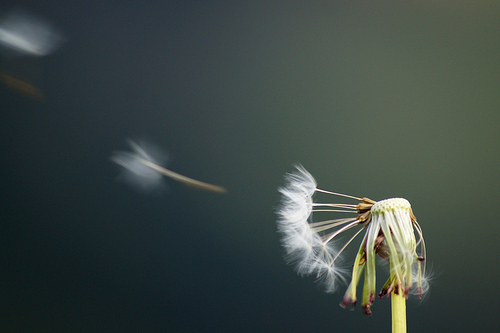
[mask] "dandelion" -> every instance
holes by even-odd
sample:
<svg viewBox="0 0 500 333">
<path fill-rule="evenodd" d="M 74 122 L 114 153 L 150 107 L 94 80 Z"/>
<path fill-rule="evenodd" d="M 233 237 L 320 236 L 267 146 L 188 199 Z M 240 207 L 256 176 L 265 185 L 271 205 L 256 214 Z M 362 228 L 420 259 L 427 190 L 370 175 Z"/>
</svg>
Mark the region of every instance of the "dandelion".
<svg viewBox="0 0 500 333">
<path fill-rule="evenodd" d="M 145 190 L 157 189 L 163 187 L 163 175 L 191 187 L 214 192 L 223 193 L 227 192 L 224 188 L 219 186 L 210 184 L 187 177 L 165 168 L 159 165 L 166 160 L 165 155 L 160 153 L 158 149 L 144 144 L 140 145 L 131 140 L 127 140 L 133 152 L 116 151 L 111 155 L 111 160 L 124 168 L 123 172 L 121 176 L 123 180 L 140 189 Z"/>
<path fill-rule="evenodd" d="M 326 286 L 327 293 L 335 291 L 338 283 L 345 280 L 346 272 L 342 267 L 342 253 L 351 242 L 364 230 L 366 230 L 352 267 L 351 280 L 340 305 L 345 308 L 353 308 L 357 302 L 356 291 L 361 276 L 364 270 L 364 283 L 361 304 L 366 314 L 372 314 L 371 307 L 376 297 L 376 254 L 391 264 L 389 277 L 379 293 L 379 297 L 392 295 L 393 325 L 397 322 L 398 327 L 394 332 L 400 332 L 403 326 L 406 331 L 405 299 L 411 290 L 421 296 L 427 289 L 427 283 L 425 279 L 425 245 L 421 229 L 413 213 L 409 202 L 402 198 L 394 198 L 377 201 L 319 189 L 313 176 L 299 165 L 296 173 L 286 174 L 286 185 L 278 190 L 282 193 L 282 202 L 278 212 L 278 229 L 282 236 L 282 243 L 285 249 L 287 261 L 295 264 L 297 272 L 302 275 L 315 274 Z M 318 194 L 358 201 L 352 204 L 348 203 L 315 202 L 312 197 Z M 339 244 L 339 235 L 356 227 L 360 228 L 343 245 Z M 317 219 L 327 213 L 338 217 L 331 219 Z"/>
</svg>

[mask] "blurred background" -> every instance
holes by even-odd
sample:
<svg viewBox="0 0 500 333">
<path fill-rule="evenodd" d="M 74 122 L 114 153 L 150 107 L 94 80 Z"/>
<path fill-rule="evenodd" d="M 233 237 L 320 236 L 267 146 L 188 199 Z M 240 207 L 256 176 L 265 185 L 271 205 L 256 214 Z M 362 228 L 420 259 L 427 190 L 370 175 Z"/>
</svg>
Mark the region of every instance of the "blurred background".
<svg viewBox="0 0 500 333">
<path fill-rule="evenodd" d="M 310 278 L 300 278 L 284 260 L 274 216 L 284 175 L 299 161 L 315 176 L 320 188 L 378 200 L 398 196 L 408 198 L 422 227 L 428 250 L 428 266 L 434 275 L 428 296 L 408 300 L 408 332 L 453 332 L 488 331 L 500 325 L 497 308 L 500 269 L 497 257 L 500 226 L 493 210 L 499 198 L 500 48 L 500 3 L 496 1 L 421 1 L 415 2 L 371 1 L 51 1 L 1 1 L 2 16 L 18 8 L 48 20 L 62 37 L 59 48 L 44 56 L 15 56 L 4 50 L 0 59 L 0 72 L 5 74 L 0 90 L 0 143 L 2 159 L 0 177 L 0 332 L 317 332 L 390 331 L 390 299 L 375 300 L 372 317 L 365 316 L 359 305 L 353 312 L 338 307 L 346 287 L 328 295 Z M 125 138 L 146 138 L 169 152 L 169 168 L 184 175 L 227 187 L 226 195 L 197 191 L 171 181 L 162 195 L 146 195 L 116 180 L 119 170 L 108 158 L 113 151 L 127 149 Z M 356 252 L 359 241 L 347 250 Z"/>
</svg>

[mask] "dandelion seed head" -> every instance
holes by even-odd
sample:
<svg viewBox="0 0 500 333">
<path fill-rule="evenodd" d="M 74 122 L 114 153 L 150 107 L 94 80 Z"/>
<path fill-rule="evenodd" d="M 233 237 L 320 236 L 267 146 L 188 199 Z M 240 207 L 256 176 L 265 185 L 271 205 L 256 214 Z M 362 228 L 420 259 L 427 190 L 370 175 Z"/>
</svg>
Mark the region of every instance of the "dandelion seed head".
<svg viewBox="0 0 500 333">
<path fill-rule="evenodd" d="M 397 210 L 399 210 L 408 211 L 411 207 L 409 201 L 403 198 L 390 198 L 392 199 L 387 199 L 379 201 L 374 204 L 371 209 L 371 213 L 374 214 L 383 214 L 389 212 L 393 212 Z"/>
<path fill-rule="evenodd" d="M 294 264 L 298 273 L 302 275 L 314 274 L 325 286 L 327 292 L 335 291 L 340 282 L 345 282 L 346 271 L 341 266 L 341 255 L 345 248 L 365 229 L 364 235 L 352 268 L 352 278 L 344 297 L 341 306 L 351 308 L 357 301 L 356 292 L 360 277 L 364 270 L 363 306 L 366 314 L 371 314 L 371 306 L 376 297 L 376 254 L 390 264 L 390 276 L 378 296 L 388 295 L 392 292 L 400 292 L 404 295 L 415 292 L 421 295 L 428 290 L 428 280 L 425 275 L 425 245 L 422 235 L 422 231 L 413 214 L 409 201 L 403 198 L 392 198 L 379 201 L 318 189 L 315 179 L 302 166 L 298 165 L 296 172 L 285 175 L 285 186 L 279 189 L 282 196 L 281 206 L 278 211 L 278 230 L 282 235 L 282 243 L 285 250 L 287 262 Z M 349 200 L 359 200 L 358 204 L 330 202 L 315 202 L 312 197 L 317 193 L 322 196 L 334 196 Z M 354 227 L 361 227 L 343 246 L 338 246 L 340 234 Z M 325 220 L 317 219 L 329 214 L 342 214 L 340 218 L 333 218 Z M 346 218 L 345 213 L 352 213 L 354 217 Z M 419 236 L 418 243 L 415 236 L 415 230 Z M 417 246 L 422 254 L 417 256 Z"/>
</svg>

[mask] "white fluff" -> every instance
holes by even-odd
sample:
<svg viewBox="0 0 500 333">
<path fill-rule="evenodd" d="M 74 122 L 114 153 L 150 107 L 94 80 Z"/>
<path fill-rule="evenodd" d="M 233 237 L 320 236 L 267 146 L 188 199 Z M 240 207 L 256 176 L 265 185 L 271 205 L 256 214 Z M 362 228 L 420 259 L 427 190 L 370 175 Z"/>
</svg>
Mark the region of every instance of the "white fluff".
<svg viewBox="0 0 500 333">
<path fill-rule="evenodd" d="M 356 292 L 362 270 L 365 278 L 362 304 L 366 314 L 371 314 L 370 308 L 376 296 L 376 254 L 390 262 L 391 274 L 379 295 L 385 295 L 395 289 L 407 294 L 410 290 L 414 291 L 420 296 L 428 290 L 428 279 L 425 272 L 425 245 L 422 235 L 422 231 L 412 212 L 410 203 L 404 198 L 392 198 L 376 202 L 367 198 L 361 198 L 317 188 L 316 180 L 301 166 L 297 166 L 297 171 L 285 176 L 285 186 L 279 189 L 283 197 L 278 213 L 278 229 L 282 236 L 282 244 L 285 249 L 287 261 L 295 265 L 297 272 L 302 275 L 313 274 L 325 284 L 327 292 L 334 292 L 339 282 L 343 282 L 347 272 L 339 268 L 339 256 L 362 231 L 366 231 L 354 262 L 350 284 L 340 305 L 347 307 L 356 303 Z M 316 192 L 319 197 L 331 195 L 359 201 L 355 204 L 326 201 L 313 201 L 313 196 Z M 340 234 L 355 227 L 359 228 L 350 239 L 338 248 L 334 243 Z M 417 243 L 414 228 L 420 237 Z M 420 246 L 420 254 L 417 254 L 416 247 Z M 349 219 L 346 214 L 354 215 Z M 324 219 L 325 215 L 331 218 Z"/>
<path fill-rule="evenodd" d="M 142 142 L 140 145 L 132 140 L 127 140 L 132 150 L 131 152 L 119 151 L 113 153 L 111 157 L 112 161 L 123 167 L 122 171 L 118 178 L 120 180 L 131 185 L 141 191 L 149 191 L 160 190 L 165 188 L 164 176 L 156 170 L 144 164 L 142 161 L 146 160 L 157 165 L 165 163 L 166 159 L 166 154 L 161 152 L 159 149 L 149 144 Z"/>
<path fill-rule="evenodd" d="M 0 22 L 0 45 L 9 50 L 11 55 L 45 56 L 53 52 L 60 46 L 64 39 L 61 33 L 54 28 L 50 22 L 28 13 L 18 10 L 14 10 L 3 17 Z"/>
<path fill-rule="evenodd" d="M 306 275 L 315 274 L 317 278 L 323 282 L 327 292 L 331 292 L 335 291 L 338 280 L 343 274 L 334 261 L 337 252 L 331 243 L 324 244 L 320 235 L 313 230 L 309 224 L 309 219 L 312 213 L 312 197 L 316 190 L 316 182 L 310 173 L 305 170 L 302 166 L 297 165 L 297 172 L 285 175 L 285 187 L 279 189 L 282 195 L 282 202 L 278 212 L 278 229 L 282 236 L 282 244 L 285 249 L 287 261 L 295 265 L 297 272 L 302 275 Z"/>
</svg>

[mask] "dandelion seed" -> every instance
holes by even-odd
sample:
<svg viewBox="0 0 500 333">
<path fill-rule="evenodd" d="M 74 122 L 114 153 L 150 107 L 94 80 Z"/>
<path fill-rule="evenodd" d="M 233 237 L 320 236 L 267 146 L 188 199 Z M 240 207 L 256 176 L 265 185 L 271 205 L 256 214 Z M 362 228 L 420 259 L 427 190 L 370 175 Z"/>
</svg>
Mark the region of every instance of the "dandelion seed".
<svg viewBox="0 0 500 333">
<path fill-rule="evenodd" d="M 378 294 L 381 298 L 392 293 L 407 297 L 410 291 L 414 291 L 421 296 L 428 288 L 425 278 L 425 245 L 421 229 L 413 213 L 409 202 L 402 198 L 393 198 L 379 201 L 342 194 L 319 189 L 313 176 L 299 165 L 295 173 L 287 174 L 285 178 L 286 185 L 278 190 L 282 193 L 282 202 L 278 212 L 278 229 L 282 236 L 282 243 L 285 249 L 287 261 L 294 264 L 298 273 L 303 275 L 316 274 L 325 284 L 328 293 L 335 290 L 339 282 L 345 281 L 346 272 L 341 266 L 342 252 L 364 229 L 365 233 L 352 267 L 351 281 L 341 303 L 342 307 L 354 307 L 357 301 L 356 291 L 361 276 L 364 270 L 364 281 L 362 305 L 366 314 L 371 314 L 371 307 L 376 296 L 376 254 L 390 263 L 390 276 Z M 327 195 L 357 201 L 356 203 L 315 202 L 312 197 L 316 194 Z M 338 236 L 348 230 L 356 227 L 360 228 L 344 245 L 338 244 Z M 323 216 L 330 213 L 336 218 L 324 220 L 317 220 L 316 216 Z M 416 285 L 416 291 L 412 289 L 412 285 Z M 418 240 L 414 237 L 417 232 Z"/>
<path fill-rule="evenodd" d="M 124 168 L 123 172 L 121 176 L 124 181 L 142 190 L 150 190 L 159 189 L 164 187 L 163 176 L 165 176 L 182 183 L 188 186 L 204 190 L 221 193 L 225 193 L 227 191 L 222 187 L 199 181 L 182 175 L 165 168 L 160 165 L 162 161 L 166 159 L 163 155 L 159 154 L 159 150 L 156 148 L 148 147 L 144 144 L 140 145 L 131 140 L 127 140 L 133 152 L 116 151 L 111 155 L 111 160 Z"/>
<path fill-rule="evenodd" d="M 13 10 L 0 20 L 0 45 L 7 50 L 9 55 L 45 56 L 53 52 L 61 45 L 64 40 L 63 35 L 53 27 L 51 23 L 43 19 L 32 14 L 27 13 L 21 10 Z"/>
</svg>

